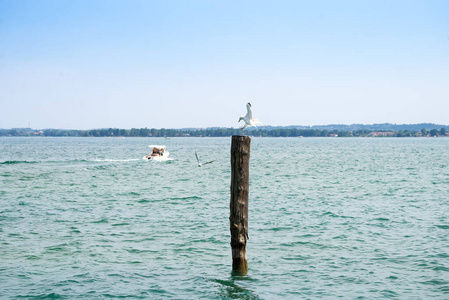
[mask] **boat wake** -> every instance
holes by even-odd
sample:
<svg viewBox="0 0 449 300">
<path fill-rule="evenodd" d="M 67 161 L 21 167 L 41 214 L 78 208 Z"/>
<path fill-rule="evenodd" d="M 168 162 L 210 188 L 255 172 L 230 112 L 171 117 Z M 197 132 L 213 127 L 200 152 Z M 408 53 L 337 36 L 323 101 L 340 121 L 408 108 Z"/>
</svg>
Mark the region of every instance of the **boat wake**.
<svg viewBox="0 0 449 300">
<path fill-rule="evenodd" d="M 135 161 L 139 161 L 139 159 L 96 159 L 92 161 L 99 162 L 126 162 Z"/>
<path fill-rule="evenodd" d="M 146 159 L 144 156 L 143 160 L 145 161 L 154 162 L 163 162 L 172 161 L 175 159 L 171 158 L 157 159 Z"/>
</svg>

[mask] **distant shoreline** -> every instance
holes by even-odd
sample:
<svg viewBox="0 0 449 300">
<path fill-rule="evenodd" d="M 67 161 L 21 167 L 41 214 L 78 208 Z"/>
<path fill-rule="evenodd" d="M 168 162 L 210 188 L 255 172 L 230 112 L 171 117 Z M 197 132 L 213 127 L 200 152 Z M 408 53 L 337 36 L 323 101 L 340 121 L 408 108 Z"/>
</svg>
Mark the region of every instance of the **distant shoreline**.
<svg viewBox="0 0 449 300">
<path fill-rule="evenodd" d="M 425 123 L 421 124 L 403 125 L 387 124 L 362 125 L 358 124 L 350 125 L 335 125 L 315 126 L 323 129 L 313 128 L 305 128 L 301 126 L 276 127 L 270 126 L 266 128 L 255 128 L 247 129 L 243 131 L 237 128 L 217 128 L 195 129 L 157 129 L 141 128 L 123 129 L 113 128 L 103 129 L 81 130 L 49 129 L 40 130 L 28 128 L 0 129 L 0 136 L 12 137 L 17 136 L 50 137 L 115 137 L 119 138 L 130 137 L 164 137 L 168 138 L 177 137 L 228 137 L 243 134 L 256 137 L 448 137 L 449 126 Z M 368 129 L 371 125 L 372 129 Z"/>
</svg>

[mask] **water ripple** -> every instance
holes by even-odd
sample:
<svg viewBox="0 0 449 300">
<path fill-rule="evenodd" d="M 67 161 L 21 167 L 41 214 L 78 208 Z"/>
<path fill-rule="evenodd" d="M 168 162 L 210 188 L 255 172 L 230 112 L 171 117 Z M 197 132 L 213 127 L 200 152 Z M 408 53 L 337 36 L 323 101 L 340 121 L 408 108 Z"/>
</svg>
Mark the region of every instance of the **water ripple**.
<svg viewBox="0 0 449 300">
<path fill-rule="evenodd" d="M 149 163 L 141 159 L 149 142 L 146 138 L 124 139 L 67 138 L 63 139 L 0 138 L 0 245 L 0 289 L 4 298 L 59 299 L 139 298 L 146 299 L 279 299 L 358 298 L 447 299 L 449 292 L 449 253 L 447 185 L 449 181 L 449 139 L 253 139 L 251 152 L 248 255 L 249 275 L 245 277 L 231 276 L 231 251 L 229 243 L 230 138 L 151 139 L 156 143 L 167 143 L 173 158 L 169 163 Z M 194 149 L 216 163 L 199 168 L 195 164 Z M 273 147 L 284 150 L 267 161 L 266 156 Z M 27 153 L 26 161 L 20 153 Z"/>
</svg>

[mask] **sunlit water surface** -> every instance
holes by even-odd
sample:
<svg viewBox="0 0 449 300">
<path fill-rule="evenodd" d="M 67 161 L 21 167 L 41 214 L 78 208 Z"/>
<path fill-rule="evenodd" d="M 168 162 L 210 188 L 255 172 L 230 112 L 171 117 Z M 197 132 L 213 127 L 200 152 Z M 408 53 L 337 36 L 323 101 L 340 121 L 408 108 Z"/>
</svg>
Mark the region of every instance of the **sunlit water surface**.
<svg viewBox="0 0 449 300">
<path fill-rule="evenodd" d="M 39 298 L 78 299 L 95 299 L 125 297 L 159 299 L 243 299 L 354 298 L 449 299 L 449 139 L 343 138 L 252 138 L 250 167 L 250 197 L 248 254 L 249 274 L 244 277 L 232 277 L 229 223 L 230 179 L 230 138 L 8 138 L 0 138 L 0 297 L 8 299 Z M 141 158 L 149 152 L 148 144 L 166 144 L 173 160 L 165 162 L 146 161 Z M 202 161 L 217 160 L 200 168 L 196 166 L 195 149 Z"/>
</svg>

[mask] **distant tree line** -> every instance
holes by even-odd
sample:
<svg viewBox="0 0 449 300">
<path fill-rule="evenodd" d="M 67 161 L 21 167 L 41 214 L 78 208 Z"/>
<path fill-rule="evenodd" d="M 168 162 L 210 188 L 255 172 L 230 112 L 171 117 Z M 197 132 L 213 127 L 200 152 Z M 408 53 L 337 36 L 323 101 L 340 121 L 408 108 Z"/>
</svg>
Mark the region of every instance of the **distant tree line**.
<svg viewBox="0 0 449 300">
<path fill-rule="evenodd" d="M 438 130 L 443 127 L 447 130 L 449 130 L 449 126 L 445 125 L 430 123 L 406 124 L 378 123 L 380 124 L 354 124 L 348 125 L 340 124 L 318 125 L 308 126 L 310 127 L 296 125 L 288 126 L 286 128 L 312 129 L 326 130 L 330 131 L 335 129 L 341 131 L 349 131 L 351 132 L 359 130 L 370 130 L 374 132 L 379 131 L 389 131 L 394 132 L 402 130 L 402 131 L 417 132 L 422 131 L 420 130 L 425 129 L 428 131 L 434 129 Z"/>
<path fill-rule="evenodd" d="M 232 128 L 183 129 L 154 129 L 144 128 L 120 129 L 116 128 L 84 130 L 71 130 L 55 129 L 35 130 L 28 128 L 0 129 L 0 136 L 37 136 L 60 137 L 226 137 L 243 133 L 240 129 Z M 388 131 L 384 130 L 376 131 L 366 129 L 347 131 L 349 130 L 330 130 L 287 128 L 277 127 L 273 129 L 261 129 L 253 128 L 244 131 L 245 134 L 258 137 L 357 137 L 378 136 L 401 137 L 440 136 L 446 136 L 446 128 L 426 130 L 424 127 L 419 131 L 397 130 L 399 131 Z"/>
</svg>

